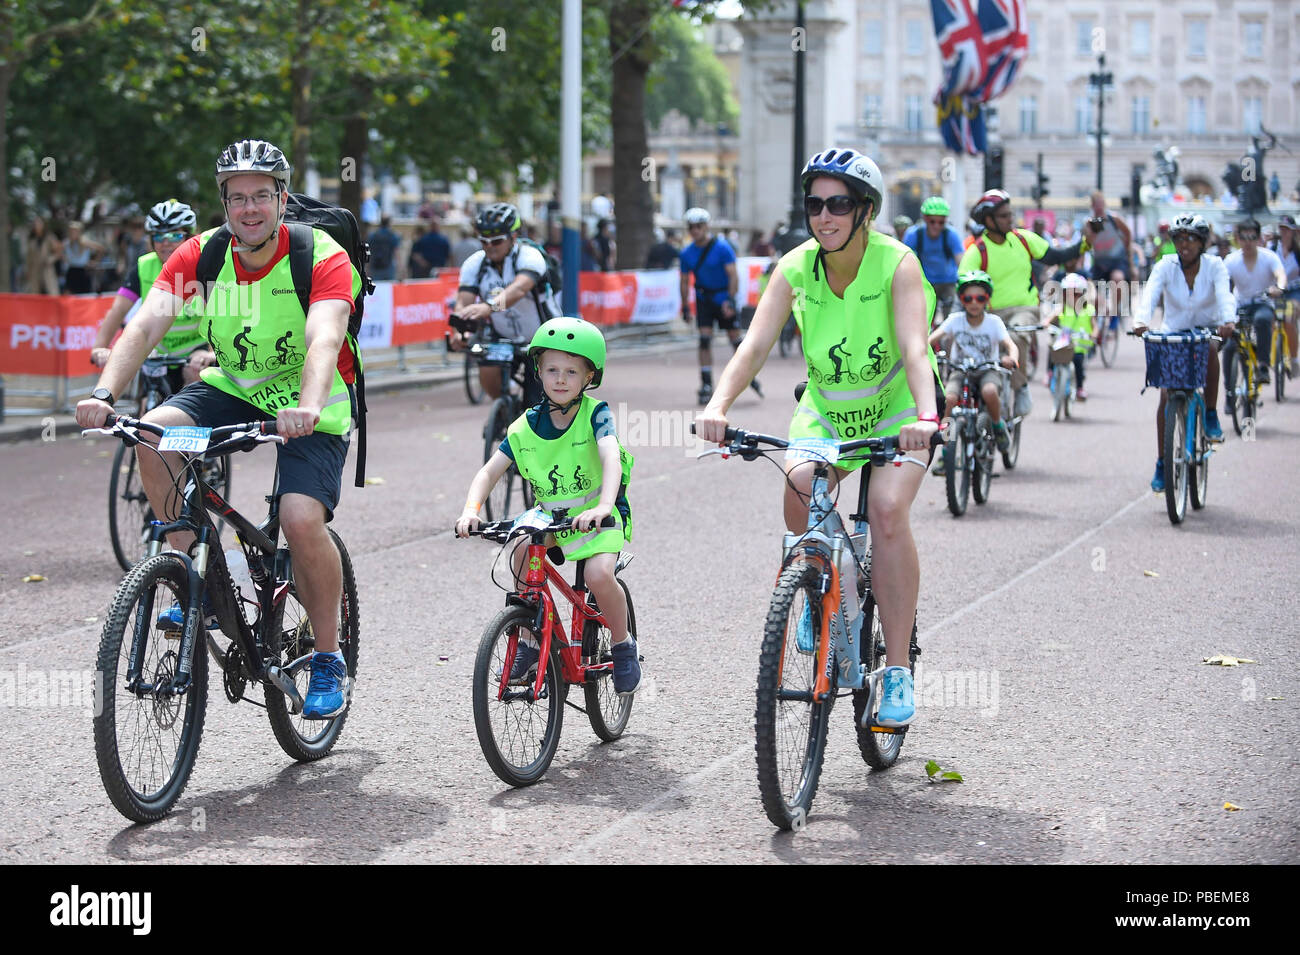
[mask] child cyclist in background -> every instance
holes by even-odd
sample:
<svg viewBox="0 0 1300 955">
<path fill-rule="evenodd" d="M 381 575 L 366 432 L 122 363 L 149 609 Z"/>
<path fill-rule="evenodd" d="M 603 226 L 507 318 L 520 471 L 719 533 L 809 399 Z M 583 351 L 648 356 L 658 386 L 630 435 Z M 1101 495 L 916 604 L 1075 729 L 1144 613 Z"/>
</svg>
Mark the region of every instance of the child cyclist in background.
<svg viewBox="0 0 1300 955">
<path fill-rule="evenodd" d="M 512 423 L 501 446 L 473 478 L 463 512 L 456 524 L 456 535 L 463 537 L 482 523 L 477 515 L 483 501 L 514 461 L 523 479 L 531 483 L 537 503 L 542 510 L 568 509 L 574 529 L 558 534 L 555 542 L 569 561 L 586 560 L 585 580 L 610 626 L 616 691 L 621 695 L 634 694 L 642 681 L 636 645 L 627 632 L 627 604 L 614 572 L 618 554 L 631 535 L 630 509 L 625 493 L 633 458 L 619 444 L 609 406 L 585 393 L 602 382 L 607 347 L 598 327 L 577 318 L 560 317 L 543 323 L 528 346 L 529 360 L 535 362 L 545 398 Z M 539 661 L 540 649 L 534 636 L 522 634 L 510 676 L 512 685 L 526 682 Z M 517 586 L 522 586 L 525 546 L 516 546 L 510 559 Z M 599 523 L 613 514 L 617 526 L 602 529 Z"/>
<path fill-rule="evenodd" d="M 1001 352 L 1001 364 L 1009 370 L 1018 366 L 1018 350 L 1001 319 L 995 315 L 987 314 L 987 305 L 992 294 L 993 282 L 986 272 L 976 270 L 962 273 L 958 278 L 956 292 L 962 311 L 953 311 L 928 338 L 933 349 L 945 338 L 951 337 L 953 341 L 949 351 L 951 368 L 945 387 L 945 428 L 959 398 L 964 376 L 961 366 L 966 359 L 975 358 L 997 363 Z M 986 408 L 994 423 L 994 436 L 999 450 L 1006 451 L 1009 447 L 1009 437 L 1001 413 L 999 373 L 993 369 L 987 369 L 980 374 L 979 388 Z"/>
<path fill-rule="evenodd" d="M 1062 299 L 1060 312 L 1043 324 L 1042 328 L 1047 329 L 1054 325 L 1071 330 L 1078 336 L 1073 339 L 1074 350 L 1073 361 L 1075 376 L 1075 392 L 1078 402 L 1087 401 L 1087 394 L 1083 387 L 1085 375 L 1085 360 L 1091 344 L 1087 339 L 1096 342 L 1099 331 L 1093 308 L 1088 300 L 1091 294 L 1088 280 L 1079 273 L 1068 273 L 1061 281 Z M 1047 382 L 1050 388 L 1051 370 L 1049 365 Z"/>
</svg>

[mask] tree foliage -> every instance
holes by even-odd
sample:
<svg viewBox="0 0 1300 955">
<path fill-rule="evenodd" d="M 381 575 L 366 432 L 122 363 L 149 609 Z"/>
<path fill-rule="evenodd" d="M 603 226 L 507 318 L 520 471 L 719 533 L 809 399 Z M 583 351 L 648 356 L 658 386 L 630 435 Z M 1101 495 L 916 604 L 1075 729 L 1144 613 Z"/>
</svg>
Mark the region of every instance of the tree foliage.
<svg viewBox="0 0 1300 955">
<path fill-rule="evenodd" d="M 735 128 L 739 113 L 725 68 L 690 19 L 681 15 L 659 18 L 655 27 L 656 57 L 651 67 L 647 83 L 646 108 L 647 119 L 651 128 L 657 127 L 669 110 L 675 109 L 692 122 Z"/>
</svg>

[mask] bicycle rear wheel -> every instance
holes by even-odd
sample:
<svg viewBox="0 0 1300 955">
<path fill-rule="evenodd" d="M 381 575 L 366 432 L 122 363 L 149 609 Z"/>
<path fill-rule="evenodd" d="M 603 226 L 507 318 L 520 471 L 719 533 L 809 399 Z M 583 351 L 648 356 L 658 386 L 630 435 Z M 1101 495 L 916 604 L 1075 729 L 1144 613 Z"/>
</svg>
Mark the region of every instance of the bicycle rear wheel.
<svg viewBox="0 0 1300 955">
<path fill-rule="evenodd" d="M 1276 323 L 1278 329 L 1272 337 L 1272 369 L 1275 391 L 1275 399 L 1280 404 L 1285 400 L 1285 384 L 1288 371 L 1287 346 L 1284 327 L 1279 319 Z"/>
<path fill-rule="evenodd" d="M 586 711 L 593 730 L 602 741 L 610 742 L 619 738 L 626 729 L 634 701 L 634 696 L 621 696 L 614 690 L 612 670 L 588 677 L 584 684 Z M 584 630 L 582 654 L 596 662 L 612 662 L 610 629 L 598 625 L 595 621 L 588 621 Z M 627 603 L 627 627 L 629 636 L 635 641 L 637 637 L 633 605 L 627 585 L 620 578 L 619 583 Z"/>
<path fill-rule="evenodd" d="M 823 663 L 818 652 L 803 654 L 797 650 L 798 623 L 807 609 L 815 641 L 820 631 L 822 612 L 819 571 L 812 564 L 796 563 L 784 569 L 779 578 L 769 606 L 760 658 L 755 717 L 757 774 L 763 806 L 770 821 L 780 829 L 802 828 L 810 811 L 824 758 L 828 721 L 835 694 L 820 702 L 813 700 L 816 676 Z"/>
<path fill-rule="evenodd" d="M 475 660 L 473 680 L 473 708 L 475 728 L 482 751 L 493 772 L 506 783 L 515 787 L 531 785 L 541 779 L 555 755 L 562 727 L 564 695 L 559 655 L 553 651 L 547 665 L 541 699 L 531 700 L 531 686 L 506 686 L 503 697 L 499 697 L 502 670 L 512 659 L 519 638 L 530 633 L 536 612 L 530 608 L 511 605 L 503 609 L 484 631 Z"/>
<path fill-rule="evenodd" d="M 1002 459 L 1005 467 L 1008 471 L 1014 469 L 1017 463 L 1020 449 L 1021 433 L 1021 422 L 1017 420 L 1010 430 L 1008 451 L 1002 452 Z"/>
<path fill-rule="evenodd" d="M 287 698 L 277 687 L 268 683 L 264 688 L 266 710 L 276 740 L 287 755 L 300 762 L 316 761 L 329 754 L 339 737 L 350 712 L 350 706 L 341 714 L 329 720 L 309 720 L 290 712 Z M 292 569 L 291 556 L 287 549 L 282 549 L 277 577 L 290 585 L 288 591 L 275 610 L 263 634 L 276 665 L 284 668 L 301 656 L 315 651 L 316 641 L 312 625 L 300 600 Z M 355 682 L 359 653 L 359 619 L 357 589 L 350 557 L 340 538 L 332 529 L 327 529 L 340 557 L 343 587 L 336 623 L 340 650 L 344 658 L 348 679 Z M 303 698 L 307 696 L 310 679 L 310 666 L 301 669 L 294 676 L 295 687 Z"/>
<path fill-rule="evenodd" d="M 513 462 L 488 495 L 484 505 L 484 521 L 490 521 L 508 519 L 514 516 L 512 509 L 517 488 L 523 480 Z M 498 449 L 514 419 L 514 406 L 510 399 L 504 395 L 494 400 L 484 432 L 485 439 L 483 461 L 487 462 Z"/>
<path fill-rule="evenodd" d="M 1187 424 L 1187 399 L 1183 394 L 1170 392 L 1165 411 L 1164 461 L 1165 469 L 1165 491 L 1168 515 L 1171 522 L 1176 525 L 1183 521 L 1187 504 L 1189 471 L 1186 448 Z"/>
<path fill-rule="evenodd" d="M 1193 440 L 1194 457 L 1189 463 L 1190 472 L 1189 485 L 1190 497 L 1193 509 L 1200 510 L 1206 506 L 1208 487 L 1209 443 L 1206 433 L 1204 415 L 1193 410 L 1191 414 L 1194 429 Z"/>
<path fill-rule="evenodd" d="M 859 747 L 864 760 L 875 769 L 886 769 L 896 762 L 905 737 L 902 733 L 882 733 L 862 728 L 862 717 L 868 703 L 868 691 L 855 689 L 853 696 L 853 714 Z M 868 594 L 863 605 L 864 618 L 862 649 L 869 673 L 885 663 L 886 647 L 878 609 L 873 595 Z M 909 667 L 914 675 L 918 652 L 916 624 L 914 620 L 909 649 Z M 872 703 L 872 723 L 882 701 L 879 694 Z"/>
<path fill-rule="evenodd" d="M 1101 357 L 1104 367 L 1113 367 L 1117 357 L 1120 333 L 1118 327 L 1111 328 L 1112 319 L 1104 319 L 1101 323 L 1101 341 L 1098 342 L 1097 349 Z"/>
<path fill-rule="evenodd" d="M 1068 417 L 1067 398 L 1069 385 L 1067 374 L 1068 366 L 1058 365 L 1053 368 L 1052 387 L 1054 409 L 1053 422 L 1059 422 L 1062 418 L 1063 414 Z"/>
<path fill-rule="evenodd" d="M 203 645 L 202 622 L 191 665 L 191 682 L 179 695 L 167 691 L 179 669 L 180 634 L 157 629 L 156 618 L 176 601 L 187 612 L 189 604 L 188 573 L 185 563 L 174 554 L 160 554 L 137 565 L 119 585 L 103 629 L 97 659 L 96 714 L 93 719 L 94 744 L 100 776 L 111 802 L 124 816 L 136 822 L 152 822 L 164 818 L 182 794 L 193 768 L 202 736 L 207 694 L 207 655 Z M 140 660 L 140 685 L 133 689 L 126 684 L 133 649 Z"/>
<path fill-rule="evenodd" d="M 1225 399 L 1232 422 L 1234 431 L 1238 436 L 1242 435 L 1244 414 L 1246 381 L 1237 353 L 1233 351 L 1228 357 L 1223 366 L 1223 380 L 1225 384 Z"/>
<path fill-rule="evenodd" d="M 464 385 L 468 400 L 471 405 L 477 405 L 481 403 L 485 393 L 480 380 L 478 370 L 478 363 L 468 351 L 464 354 Z"/>
<path fill-rule="evenodd" d="M 114 554 L 122 569 L 129 572 L 145 555 L 149 527 L 154 516 L 141 482 L 135 450 L 120 443 L 113 458 L 108 495 L 109 529 Z"/>
<path fill-rule="evenodd" d="M 964 428 L 955 434 L 953 440 L 945 442 L 942 451 L 944 455 L 946 489 L 948 508 L 954 516 L 964 515 L 968 502 L 971 479 L 971 447 Z"/>
<path fill-rule="evenodd" d="M 995 446 L 992 436 L 992 429 L 988 413 L 981 411 L 977 419 L 976 436 L 973 451 L 973 460 L 972 493 L 977 504 L 985 504 L 989 496 L 993 466 L 993 450 Z"/>
</svg>

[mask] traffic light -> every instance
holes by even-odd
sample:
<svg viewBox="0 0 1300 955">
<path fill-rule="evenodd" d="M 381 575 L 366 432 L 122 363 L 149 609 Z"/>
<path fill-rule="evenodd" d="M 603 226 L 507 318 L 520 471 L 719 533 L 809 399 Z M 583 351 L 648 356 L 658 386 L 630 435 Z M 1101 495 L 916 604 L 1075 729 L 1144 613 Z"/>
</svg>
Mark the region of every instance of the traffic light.
<svg viewBox="0 0 1300 955">
<path fill-rule="evenodd" d="M 1036 182 L 1031 190 L 1031 194 L 1035 202 L 1041 205 L 1043 199 L 1049 194 L 1049 190 L 1048 186 L 1050 178 L 1043 173 L 1043 153 L 1038 153 L 1037 160 Z"/>
<path fill-rule="evenodd" d="M 987 148 L 985 155 L 984 190 L 1003 189 L 1003 147 L 998 144 L 990 144 Z"/>
</svg>

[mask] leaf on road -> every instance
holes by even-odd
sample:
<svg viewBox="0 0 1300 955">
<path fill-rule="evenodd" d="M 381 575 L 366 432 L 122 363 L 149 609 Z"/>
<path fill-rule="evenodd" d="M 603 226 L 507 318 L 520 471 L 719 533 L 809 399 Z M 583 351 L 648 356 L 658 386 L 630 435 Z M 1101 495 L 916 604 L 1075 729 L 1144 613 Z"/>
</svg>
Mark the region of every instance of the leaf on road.
<svg viewBox="0 0 1300 955">
<path fill-rule="evenodd" d="M 22 582 L 27 583 L 46 581 L 46 577 L 40 574 L 30 574 L 22 577 Z"/>
<path fill-rule="evenodd" d="M 1267 701 L 1282 701 L 1285 699 L 1282 697 L 1270 697 L 1265 699 Z"/>
<path fill-rule="evenodd" d="M 383 485 L 386 481 L 381 477 L 374 476 L 370 477 L 366 477 L 364 482 L 366 486 L 373 485 Z"/>
<path fill-rule="evenodd" d="M 1235 656 L 1223 654 L 1217 654 L 1211 657 L 1203 658 L 1202 663 L 1208 665 L 1216 665 L 1230 667 L 1242 664 L 1252 664 L 1258 662 L 1251 659 L 1235 657 Z"/>
<path fill-rule="evenodd" d="M 940 765 L 934 760 L 928 760 L 925 768 L 931 782 L 936 783 L 944 781 L 951 781 L 962 782 L 963 778 L 960 773 L 953 771 L 944 771 Z"/>
<path fill-rule="evenodd" d="M 1160 576 L 1157 572 L 1150 570 L 1144 570 L 1143 572 L 1144 576 L 1155 578 L 1157 578 Z"/>
<path fill-rule="evenodd" d="M 1225 802 L 1223 808 L 1223 809 L 1227 811 L 1232 812 L 1240 811 L 1242 807 L 1240 807 L 1230 802 Z"/>
<path fill-rule="evenodd" d="M 88 623 L 93 623 L 97 621 L 97 616 L 91 616 L 83 618 L 83 622 Z"/>
<path fill-rule="evenodd" d="M 32 556 L 36 553 L 35 552 L 31 550 L 27 550 L 23 551 L 23 556 Z"/>
</svg>

